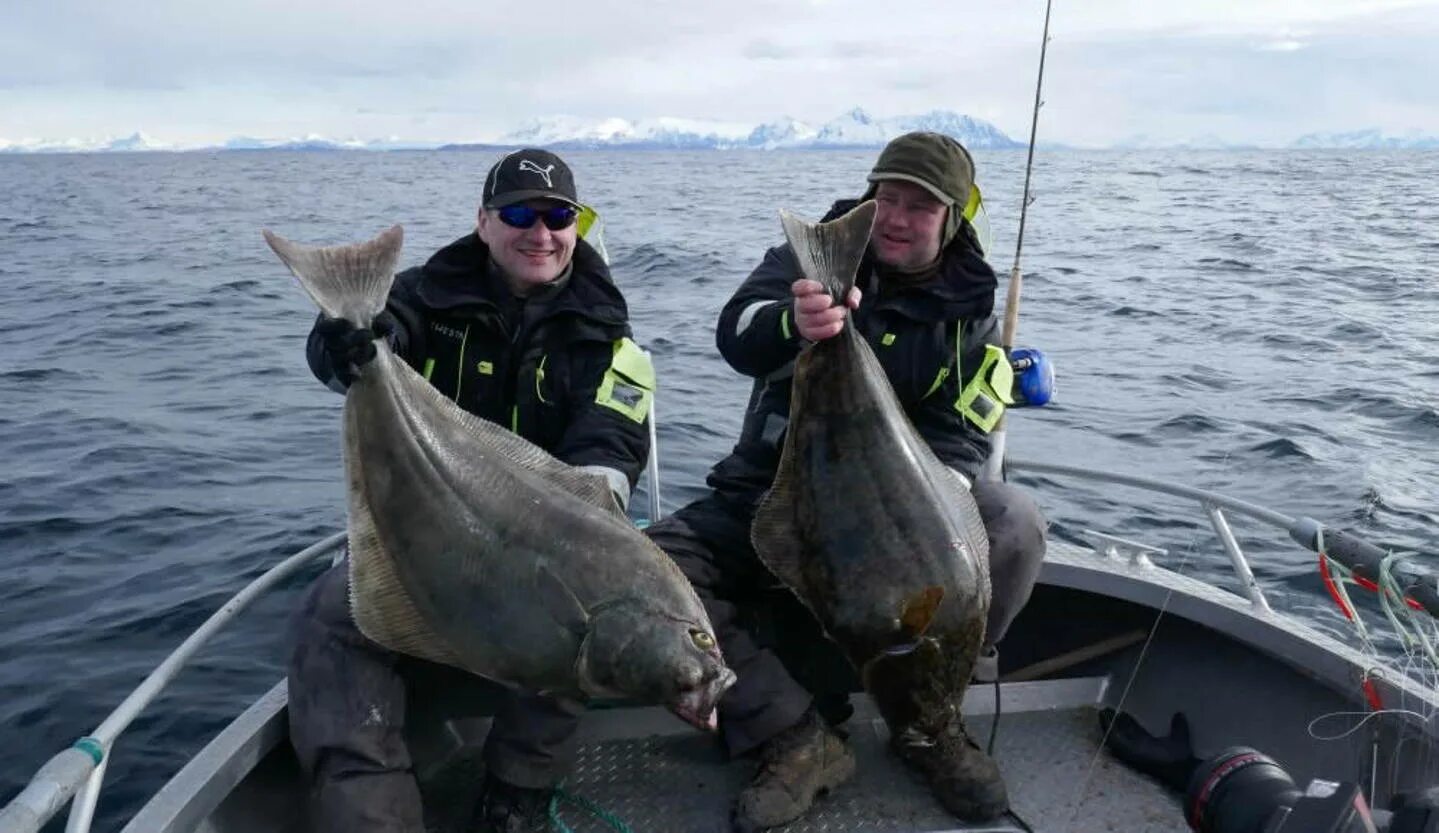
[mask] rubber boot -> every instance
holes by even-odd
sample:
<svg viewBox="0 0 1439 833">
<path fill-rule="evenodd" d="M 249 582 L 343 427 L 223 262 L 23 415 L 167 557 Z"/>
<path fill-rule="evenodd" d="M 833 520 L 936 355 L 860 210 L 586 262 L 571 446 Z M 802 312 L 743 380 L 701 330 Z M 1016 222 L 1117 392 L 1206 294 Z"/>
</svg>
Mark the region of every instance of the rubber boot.
<svg viewBox="0 0 1439 833">
<path fill-rule="evenodd" d="M 809 810 L 817 796 L 847 781 L 855 772 L 855 758 L 842 738 L 820 718 L 812 707 L 796 725 L 775 736 L 760 749 L 760 765 L 756 775 L 737 800 L 732 819 L 736 833 L 751 833 L 793 821 Z"/>
<path fill-rule="evenodd" d="M 924 777 L 936 798 L 950 812 L 962 820 L 970 822 L 990 821 L 1004 814 L 1009 808 L 1007 791 L 997 764 L 970 738 L 961 721 L 955 721 L 951 727 L 935 736 L 927 736 L 915 730 L 903 732 L 892 739 L 891 745 L 900 758 Z"/>
<path fill-rule="evenodd" d="M 486 773 L 481 790 L 481 797 L 470 829 L 471 833 L 537 833 L 548 829 L 548 811 L 553 793 L 553 789 L 534 789 L 515 786 Z"/>
</svg>

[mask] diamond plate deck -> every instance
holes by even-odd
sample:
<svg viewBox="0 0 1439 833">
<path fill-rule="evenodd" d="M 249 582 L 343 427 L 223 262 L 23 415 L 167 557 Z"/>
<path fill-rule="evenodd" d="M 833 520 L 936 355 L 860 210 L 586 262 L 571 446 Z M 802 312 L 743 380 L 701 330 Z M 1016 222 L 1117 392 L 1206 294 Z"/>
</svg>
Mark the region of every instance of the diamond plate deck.
<svg viewBox="0 0 1439 833">
<path fill-rule="evenodd" d="M 1155 784 L 1096 751 L 1100 734 L 1094 708 L 1008 713 L 1004 715 L 996 748 L 1016 812 L 1037 831 L 1060 833 L 1180 833 L 1187 830 L 1177 801 Z M 615 815 L 638 833 L 729 833 L 728 810 L 756 766 L 751 761 L 726 761 L 714 739 L 681 729 L 677 732 L 626 738 L 607 731 L 608 739 L 584 743 L 567 789 Z M 1024 830 L 1011 820 L 967 826 L 946 813 L 930 796 L 926 787 L 887 751 L 885 725 L 862 707 L 857 718 L 845 724 L 860 766 L 854 779 L 820 800 L 807 818 L 774 830 L 778 833 L 945 833 L 983 831 L 1002 833 Z M 581 808 L 565 805 L 560 817 L 577 833 L 612 833 L 613 829 Z M 990 720 L 976 717 L 970 723 L 980 737 L 986 737 Z M 648 721 L 649 714 L 614 715 L 610 721 Z M 475 784 L 473 768 L 463 780 Z"/>
</svg>

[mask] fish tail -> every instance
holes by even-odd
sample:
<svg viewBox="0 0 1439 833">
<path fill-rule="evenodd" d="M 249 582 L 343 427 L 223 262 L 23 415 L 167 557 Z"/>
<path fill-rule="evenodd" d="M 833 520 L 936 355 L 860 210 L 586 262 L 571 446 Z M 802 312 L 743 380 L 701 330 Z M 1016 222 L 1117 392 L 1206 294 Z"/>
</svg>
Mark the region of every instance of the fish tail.
<svg viewBox="0 0 1439 833">
<path fill-rule="evenodd" d="M 808 223 L 787 211 L 780 210 L 782 226 L 804 277 L 821 283 L 836 301 L 842 301 L 854 284 L 858 268 L 867 248 L 877 209 L 874 200 L 868 200 L 841 217 L 826 223 Z"/>
<path fill-rule="evenodd" d="M 385 305 L 403 241 L 403 227 L 396 225 L 367 242 L 331 247 L 312 247 L 294 243 L 267 230 L 263 230 L 265 240 L 295 276 L 326 317 L 347 319 L 358 328 L 368 328 Z"/>
</svg>

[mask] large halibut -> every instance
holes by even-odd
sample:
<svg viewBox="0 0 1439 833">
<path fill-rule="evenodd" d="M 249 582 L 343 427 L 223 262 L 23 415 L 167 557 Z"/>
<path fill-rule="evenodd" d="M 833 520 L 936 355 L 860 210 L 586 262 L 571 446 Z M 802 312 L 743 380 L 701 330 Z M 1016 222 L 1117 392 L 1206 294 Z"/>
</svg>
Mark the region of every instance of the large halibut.
<svg viewBox="0 0 1439 833">
<path fill-rule="evenodd" d="M 809 607 L 830 637 L 844 650 L 891 727 L 934 734 L 946 729 L 955 718 L 983 640 L 990 599 L 987 537 L 975 500 L 960 479 L 938 459 L 910 423 L 874 353 L 850 321 L 838 335 L 805 348 L 795 363 L 790 416 L 776 480 L 760 505 L 752 529 L 752 541 L 763 563 Z M 877 209 L 871 200 L 831 223 L 812 225 L 782 211 L 782 224 L 804 277 L 821 282 L 837 301 L 847 296 L 868 242 Z"/>
<path fill-rule="evenodd" d="M 571 697 L 619 697 L 664 704 L 691 724 L 713 727 L 715 703 L 735 678 L 724 663 L 705 611 L 682 572 L 620 510 L 603 478 L 567 465 L 523 438 L 457 407 L 378 340 L 376 357 L 364 365 L 347 391 L 344 409 L 344 457 L 348 480 L 351 608 L 358 627 L 369 638 L 392 650 L 447 664 L 526 690 Z M 366 329 L 384 307 L 403 238 L 397 225 L 367 243 L 327 248 L 302 247 L 266 231 L 265 238 L 324 313 Z"/>
</svg>

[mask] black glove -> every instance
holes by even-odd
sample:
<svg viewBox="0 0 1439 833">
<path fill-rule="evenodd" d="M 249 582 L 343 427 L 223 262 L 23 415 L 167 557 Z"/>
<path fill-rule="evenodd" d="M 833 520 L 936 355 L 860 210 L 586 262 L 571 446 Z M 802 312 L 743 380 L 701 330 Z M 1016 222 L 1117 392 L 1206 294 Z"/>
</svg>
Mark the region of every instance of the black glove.
<svg viewBox="0 0 1439 833">
<path fill-rule="evenodd" d="M 358 376 L 358 369 L 376 356 L 375 339 L 389 336 L 395 330 L 396 318 L 386 309 L 377 315 L 370 328 L 358 328 L 347 319 L 326 317 L 322 315 L 315 328 L 320 337 L 322 346 L 336 379 L 347 389 Z"/>
<path fill-rule="evenodd" d="M 1133 768 L 1159 780 L 1177 792 L 1184 793 L 1187 789 L 1190 778 L 1201 763 L 1193 752 L 1187 718 L 1181 713 L 1175 713 L 1172 718 L 1169 735 L 1162 737 L 1153 736 L 1129 714 L 1106 708 L 1099 713 L 1101 730 L 1107 732 L 1107 746 L 1116 757 Z"/>
<path fill-rule="evenodd" d="M 1439 830 L 1439 786 L 1422 792 L 1402 793 L 1394 797 L 1391 808 L 1394 814 L 1388 829 L 1391 833 L 1434 833 Z"/>
</svg>

